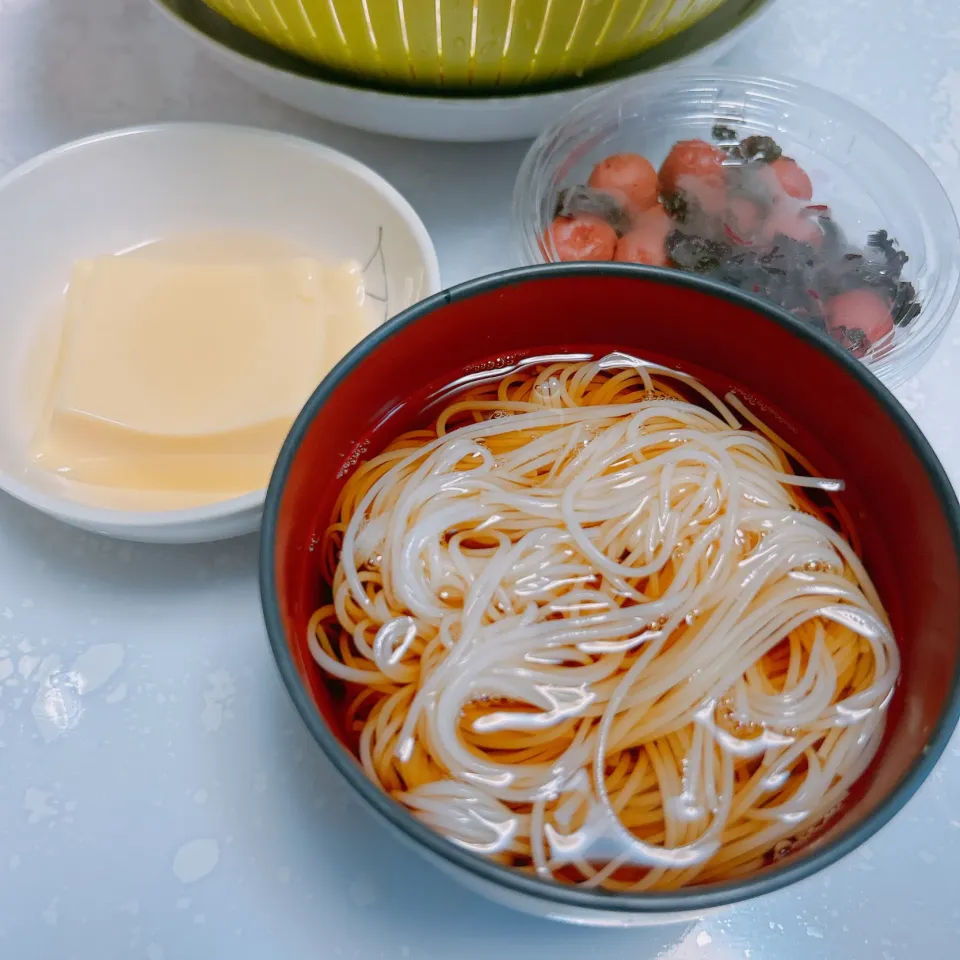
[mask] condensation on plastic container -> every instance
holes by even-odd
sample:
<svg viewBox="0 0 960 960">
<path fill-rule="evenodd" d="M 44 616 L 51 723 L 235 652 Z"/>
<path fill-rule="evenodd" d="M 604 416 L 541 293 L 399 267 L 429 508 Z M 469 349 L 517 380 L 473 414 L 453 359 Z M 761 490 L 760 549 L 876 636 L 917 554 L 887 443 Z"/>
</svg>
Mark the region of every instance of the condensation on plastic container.
<svg viewBox="0 0 960 960">
<path fill-rule="evenodd" d="M 885 124 L 841 98 L 817 88 L 787 80 L 750 77 L 714 70 L 708 72 L 674 71 L 659 77 L 647 77 L 609 88 L 583 102 L 563 120 L 546 130 L 531 148 L 520 170 L 514 193 L 515 231 L 523 263 L 534 264 L 550 258 L 541 241 L 556 212 L 559 192 L 565 188 L 584 183 L 595 163 L 614 152 L 639 152 L 658 166 L 676 141 L 694 138 L 709 139 L 715 123 L 730 126 L 741 135 L 769 135 L 808 172 L 815 189 L 815 202 L 829 205 L 832 217 L 851 242 L 863 245 L 870 233 L 884 228 L 910 257 L 901 276 L 915 286 L 922 311 L 909 325 L 898 327 L 887 347 L 869 352 L 863 362 L 887 385 L 894 388 L 918 372 L 934 351 L 960 300 L 960 227 L 944 189 L 922 158 Z"/>
</svg>

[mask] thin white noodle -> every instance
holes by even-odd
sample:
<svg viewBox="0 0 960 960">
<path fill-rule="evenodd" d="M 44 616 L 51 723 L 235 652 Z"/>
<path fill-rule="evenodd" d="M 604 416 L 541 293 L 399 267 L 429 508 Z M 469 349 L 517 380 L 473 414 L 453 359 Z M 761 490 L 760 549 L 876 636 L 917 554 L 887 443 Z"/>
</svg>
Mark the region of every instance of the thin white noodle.
<svg viewBox="0 0 960 960">
<path fill-rule="evenodd" d="M 694 377 L 615 353 L 596 362 L 552 360 L 533 370 L 511 369 L 495 384 L 479 384 L 444 407 L 432 433 L 422 431 L 359 468 L 341 498 L 331 605 L 316 612 L 309 626 L 309 650 L 322 670 L 349 684 L 359 758 L 370 777 L 450 840 L 502 861 L 589 886 L 639 890 L 718 880 L 760 868 L 828 818 L 874 757 L 899 669 L 899 652 L 876 591 L 851 545 L 816 511 L 807 495 L 838 492 L 843 482 L 824 478 L 731 393 L 723 401 Z"/>
</svg>

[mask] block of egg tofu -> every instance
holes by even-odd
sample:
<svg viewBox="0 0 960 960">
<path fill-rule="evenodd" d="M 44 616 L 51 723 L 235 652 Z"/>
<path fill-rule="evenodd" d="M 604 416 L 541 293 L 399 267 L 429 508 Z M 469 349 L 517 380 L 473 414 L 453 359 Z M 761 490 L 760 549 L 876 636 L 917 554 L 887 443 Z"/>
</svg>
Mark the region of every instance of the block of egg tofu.
<svg viewBox="0 0 960 960">
<path fill-rule="evenodd" d="M 320 380 L 345 351 L 365 334 L 362 275 L 356 264 L 324 264 L 309 258 L 272 259 L 247 263 L 195 263 L 144 256 L 112 256 L 77 263 L 69 285 L 60 348 L 44 420 L 35 438 L 34 457 L 43 466 L 82 482 L 117 486 L 242 491 L 264 486 L 289 425 Z"/>
</svg>

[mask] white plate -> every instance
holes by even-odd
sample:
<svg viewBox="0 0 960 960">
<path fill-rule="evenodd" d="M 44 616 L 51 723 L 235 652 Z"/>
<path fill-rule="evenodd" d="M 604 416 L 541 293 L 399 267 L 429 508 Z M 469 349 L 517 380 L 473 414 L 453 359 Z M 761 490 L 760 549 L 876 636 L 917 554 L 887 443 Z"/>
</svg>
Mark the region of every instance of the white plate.
<svg viewBox="0 0 960 960">
<path fill-rule="evenodd" d="M 245 33 L 206 7 L 201 0 L 151 0 L 160 11 L 231 72 L 278 99 L 327 120 L 378 133 L 428 140 L 478 142 L 533 138 L 581 100 L 617 79 L 680 65 L 711 65 L 738 43 L 773 5 L 775 0 L 728 0 L 721 8 L 680 35 L 604 73 L 593 82 L 565 88 L 497 97 L 407 94 L 350 84 L 320 67 L 283 52 Z"/>
<path fill-rule="evenodd" d="M 66 145 L 33 159 L 0 180 L 0 286 L 3 308 L 0 318 L 0 488 L 32 506 L 78 527 L 125 539 L 161 542 L 200 542 L 252 532 L 259 525 L 264 490 L 202 508 L 147 512 L 92 507 L 69 498 L 57 478 L 28 464 L 27 448 L 43 394 L 24 380 L 41 379 L 33 364 L 38 336 L 57 309 L 74 260 L 119 252 L 159 239 L 197 232 L 227 230 L 271 236 L 319 257 L 369 262 L 368 293 L 384 296 L 383 320 L 440 288 L 436 253 L 419 217 L 399 193 L 375 173 L 350 157 L 303 139 L 256 129 L 212 124 L 170 124 L 115 131 Z"/>
</svg>

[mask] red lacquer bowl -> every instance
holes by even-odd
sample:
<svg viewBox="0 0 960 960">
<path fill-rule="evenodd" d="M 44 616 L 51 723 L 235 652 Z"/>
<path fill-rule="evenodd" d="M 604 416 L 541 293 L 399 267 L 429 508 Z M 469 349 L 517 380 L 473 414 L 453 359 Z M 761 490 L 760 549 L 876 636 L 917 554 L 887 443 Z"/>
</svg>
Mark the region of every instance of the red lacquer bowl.
<svg viewBox="0 0 960 960">
<path fill-rule="evenodd" d="M 281 675 L 300 713 L 319 745 L 368 805 L 422 853 L 485 894 L 529 911 L 577 921 L 619 925 L 679 919 L 784 887 L 814 873 L 853 850 L 886 823 L 918 789 L 946 745 L 960 709 L 960 506 L 937 458 L 915 424 L 883 386 L 857 362 L 786 313 L 752 297 L 695 276 L 631 265 L 557 264 L 516 270 L 463 285 L 414 306 L 365 339 L 325 378 L 296 421 L 283 448 L 268 491 L 261 538 L 261 593 L 267 628 Z M 839 816 L 817 840 L 768 869 L 743 879 L 671 892 L 628 895 L 564 886 L 494 864 L 443 839 L 372 785 L 343 743 L 332 700 L 306 646 L 306 627 L 312 612 L 324 599 L 318 545 L 341 486 L 357 462 L 418 421 L 428 388 L 521 356 L 584 351 L 624 351 L 696 373 L 720 391 L 735 386 L 827 475 L 842 477 L 848 485 L 843 495 L 862 540 L 863 557 L 890 615 L 901 646 L 904 668 L 891 708 L 884 745 Z"/>
</svg>

